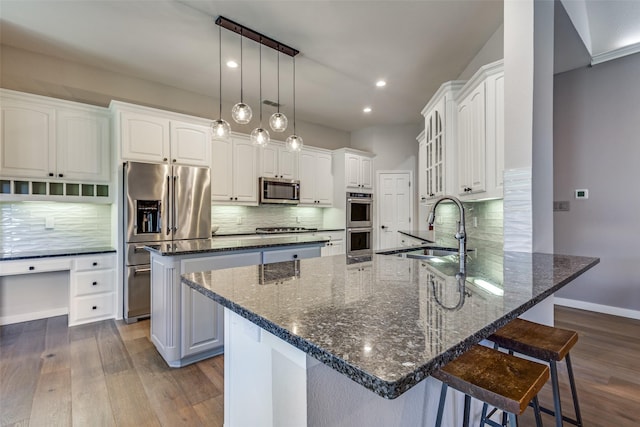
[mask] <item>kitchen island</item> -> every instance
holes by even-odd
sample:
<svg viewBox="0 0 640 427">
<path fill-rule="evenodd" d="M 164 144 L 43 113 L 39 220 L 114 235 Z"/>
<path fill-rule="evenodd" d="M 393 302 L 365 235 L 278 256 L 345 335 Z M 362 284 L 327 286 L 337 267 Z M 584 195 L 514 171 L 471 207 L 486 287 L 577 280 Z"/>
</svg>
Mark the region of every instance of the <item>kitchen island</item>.
<svg viewBox="0 0 640 427">
<path fill-rule="evenodd" d="M 459 275 L 460 265 L 457 255 L 420 259 L 409 259 L 391 255 L 375 255 L 361 263 L 351 263 L 343 256 L 301 260 L 299 277 L 278 283 L 262 283 L 255 268 L 239 268 L 183 275 L 183 282 L 225 307 L 225 426 L 255 425 L 432 425 L 439 389 L 431 373 L 553 293 L 599 262 L 597 258 L 506 252 L 502 257 L 486 256 L 480 250 L 468 257 L 465 275 Z M 450 409 L 447 422 L 452 423 L 454 415 Z M 457 400 L 448 399 L 454 407 Z"/>
<path fill-rule="evenodd" d="M 168 365 L 172 367 L 181 367 L 218 354 L 223 353 L 223 328 L 224 318 L 222 309 L 218 304 L 179 282 L 181 274 L 244 266 L 251 266 L 269 277 L 270 269 L 264 265 L 289 260 L 297 262 L 302 259 L 321 256 L 321 248 L 328 239 L 322 236 L 297 235 L 265 239 L 258 237 L 242 239 L 216 239 L 182 240 L 146 246 L 151 256 L 151 340 Z"/>
</svg>

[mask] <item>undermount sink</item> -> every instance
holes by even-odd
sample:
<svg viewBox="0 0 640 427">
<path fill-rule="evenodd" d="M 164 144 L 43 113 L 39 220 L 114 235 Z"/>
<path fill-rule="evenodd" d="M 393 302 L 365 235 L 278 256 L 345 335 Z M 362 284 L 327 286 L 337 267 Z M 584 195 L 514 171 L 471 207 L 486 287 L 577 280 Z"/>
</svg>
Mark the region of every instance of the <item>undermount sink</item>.
<svg viewBox="0 0 640 427">
<path fill-rule="evenodd" d="M 459 252 L 457 248 L 429 247 L 417 247 L 407 247 L 377 252 L 379 254 L 388 255 L 392 255 L 403 258 L 422 259 L 427 259 L 441 257 L 451 255 L 455 255 Z"/>
</svg>

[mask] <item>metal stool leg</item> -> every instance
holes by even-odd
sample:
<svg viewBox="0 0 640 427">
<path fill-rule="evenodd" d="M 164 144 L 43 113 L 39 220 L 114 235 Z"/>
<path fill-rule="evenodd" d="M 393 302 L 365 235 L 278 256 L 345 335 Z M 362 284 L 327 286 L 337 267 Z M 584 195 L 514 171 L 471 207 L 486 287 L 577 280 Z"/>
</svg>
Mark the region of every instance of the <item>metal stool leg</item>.
<svg viewBox="0 0 640 427">
<path fill-rule="evenodd" d="M 560 399 L 558 379 L 557 368 L 556 362 L 552 360 L 550 363 L 550 367 L 552 384 L 554 405 L 555 416 L 556 422 L 556 427 L 563 427 L 562 412 Z"/>
<path fill-rule="evenodd" d="M 441 427 L 444 407 L 447 391 L 448 386 L 444 383 L 442 383 L 442 385 L 439 403 L 436 421 L 435 427 Z"/>
<path fill-rule="evenodd" d="M 582 427 L 582 420 L 578 400 L 572 368 L 570 357 L 568 353 L 565 357 L 566 362 L 567 366 L 568 374 L 573 401 L 576 418 L 577 426 Z"/>
<path fill-rule="evenodd" d="M 470 396 L 469 396 L 465 394 L 464 408 L 463 427 L 469 427 L 470 407 L 471 400 Z"/>
<path fill-rule="evenodd" d="M 533 406 L 536 423 L 536 427 L 542 427 L 542 421 L 539 403 L 538 396 L 536 395 L 533 399 Z"/>
</svg>

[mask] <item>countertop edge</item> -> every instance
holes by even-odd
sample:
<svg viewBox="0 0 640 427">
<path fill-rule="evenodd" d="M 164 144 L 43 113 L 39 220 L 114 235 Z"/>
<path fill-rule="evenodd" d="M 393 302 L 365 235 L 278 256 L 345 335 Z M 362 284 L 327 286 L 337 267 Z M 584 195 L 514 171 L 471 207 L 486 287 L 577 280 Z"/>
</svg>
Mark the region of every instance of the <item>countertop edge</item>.
<svg viewBox="0 0 640 427">
<path fill-rule="evenodd" d="M 30 253 L 26 252 L 22 254 L 19 253 L 7 255 L 0 256 L 0 262 L 7 261 L 13 261 L 44 258 L 65 257 L 89 255 L 112 253 L 117 252 L 115 248 L 97 248 L 95 249 L 91 249 L 87 251 L 80 251 L 76 249 L 63 253 L 53 253 L 38 254 Z"/>
<path fill-rule="evenodd" d="M 176 256 L 193 254 L 204 253 L 231 252 L 260 249 L 275 247 L 300 246 L 312 246 L 328 242 L 330 240 L 325 237 L 319 237 L 316 239 L 309 240 L 302 242 L 269 242 L 269 240 L 261 239 L 261 243 L 239 246 L 230 246 L 215 248 L 197 249 L 171 252 L 163 251 L 158 248 L 151 246 L 144 246 L 148 251 L 162 256 Z"/>
<path fill-rule="evenodd" d="M 390 400 L 395 399 L 427 377 L 435 370 L 458 357 L 472 346 L 480 342 L 515 318 L 520 315 L 599 263 L 599 258 L 580 257 L 590 261 L 577 271 L 564 278 L 546 291 L 512 310 L 497 320 L 438 355 L 426 364 L 420 366 L 410 373 L 395 381 L 385 381 L 340 358 L 308 341 L 294 335 L 287 330 L 231 301 L 190 280 L 183 275 L 181 281 L 190 287 L 262 328 L 321 362 L 382 397 Z"/>
</svg>

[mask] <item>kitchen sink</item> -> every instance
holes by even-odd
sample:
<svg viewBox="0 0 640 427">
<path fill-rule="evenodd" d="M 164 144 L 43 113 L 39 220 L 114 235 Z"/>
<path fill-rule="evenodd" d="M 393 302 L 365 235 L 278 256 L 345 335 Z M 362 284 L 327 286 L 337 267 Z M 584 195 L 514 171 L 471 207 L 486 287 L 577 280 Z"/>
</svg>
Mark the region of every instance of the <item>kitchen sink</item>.
<svg viewBox="0 0 640 427">
<path fill-rule="evenodd" d="M 410 247 L 406 247 L 398 248 L 377 252 L 377 254 L 388 255 L 392 255 L 403 258 L 426 259 L 446 256 L 451 255 L 455 255 L 459 252 L 457 248 L 452 248 L 431 246 L 427 247 L 423 246 L 414 246 Z"/>
</svg>

